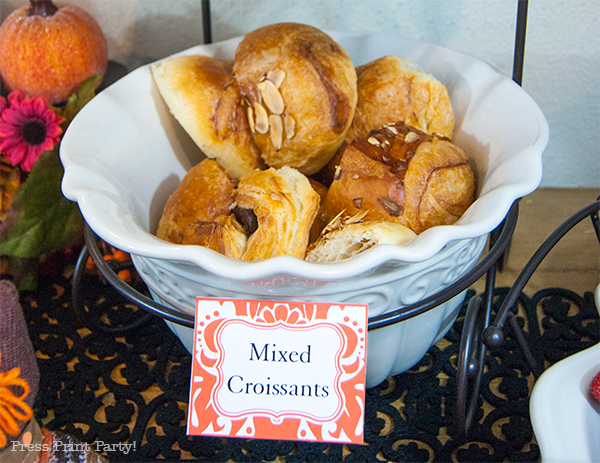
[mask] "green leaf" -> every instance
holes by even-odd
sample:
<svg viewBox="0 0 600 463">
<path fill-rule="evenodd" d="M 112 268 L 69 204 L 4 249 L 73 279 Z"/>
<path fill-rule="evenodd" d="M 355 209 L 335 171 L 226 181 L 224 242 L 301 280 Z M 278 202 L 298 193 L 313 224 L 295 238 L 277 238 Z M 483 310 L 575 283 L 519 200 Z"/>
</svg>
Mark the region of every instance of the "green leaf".
<svg viewBox="0 0 600 463">
<path fill-rule="evenodd" d="M 11 207 L 10 216 L 6 221 L 9 226 L 3 231 L 0 243 L 0 255 L 5 255 L 22 258 L 31 257 L 39 257 L 49 252 L 79 244 L 83 239 L 82 230 L 83 220 L 76 203 L 67 200 L 63 195 L 60 187 L 63 174 L 63 169 L 58 156 L 58 147 L 53 151 L 44 153 L 35 164 L 15 201 Z"/>
<path fill-rule="evenodd" d="M 12 280 L 19 292 L 30 290 L 35 290 L 37 287 L 39 259 L 26 259 L 10 257 L 8 259 L 7 272 L 12 276 Z"/>
<path fill-rule="evenodd" d="M 96 85 L 102 77 L 99 73 L 87 79 L 80 84 L 76 93 L 75 93 L 70 97 L 62 111 L 54 108 L 55 111 L 67 120 L 63 123 L 63 129 L 66 130 L 66 128 L 76 115 L 95 95 Z"/>
<path fill-rule="evenodd" d="M 51 252 L 78 244 L 83 240 L 82 230 L 83 220 L 77 205 L 64 197 L 61 190 L 61 183 L 64 171 L 59 159 L 59 144 L 52 151 L 44 153 L 34 165 L 13 204 L 7 218 L 1 225 L 0 255 L 10 256 L 16 258 L 39 258 Z M 76 115 L 95 95 L 95 88 L 102 75 L 96 75 L 87 79 L 80 84 L 76 93 L 71 96 L 63 109 L 53 107 L 53 111 L 67 119 L 61 124 L 64 132 Z"/>
</svg>

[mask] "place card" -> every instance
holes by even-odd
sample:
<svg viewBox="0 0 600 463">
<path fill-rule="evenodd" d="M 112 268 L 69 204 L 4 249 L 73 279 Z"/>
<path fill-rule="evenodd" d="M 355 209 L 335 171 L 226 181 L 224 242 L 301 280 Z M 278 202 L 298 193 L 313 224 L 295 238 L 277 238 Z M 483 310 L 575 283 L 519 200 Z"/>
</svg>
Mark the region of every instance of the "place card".
<svg viewBox="0 0 600 463">
<path fill-rule="evenodd" d="M 364 407 L 368 305 L 315 302 L 229 299 L 225 298 L 197 298 L 187 433 L 194 435 L 283 440 L 332 442 L 362 444 L 364 440 Z"/>
</svg>

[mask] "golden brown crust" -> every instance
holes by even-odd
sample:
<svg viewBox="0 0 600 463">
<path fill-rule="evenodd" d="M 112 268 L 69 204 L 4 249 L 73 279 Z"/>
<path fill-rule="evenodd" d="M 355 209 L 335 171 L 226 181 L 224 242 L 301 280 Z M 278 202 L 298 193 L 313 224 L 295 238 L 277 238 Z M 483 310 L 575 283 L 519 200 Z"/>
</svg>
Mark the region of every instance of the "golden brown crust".
<svg viewBox="0 0 600 463">
<path fill-rule="evenodd" d="M 288 255 L 303 258 L 308 244 L 309 232 L 319 207 L 319 195 L 314 190 L 305 176 L 294 169 L 286 167 L 277 170 L 273 168 L 263 171 L 254 171 L 242 177 L 235 192 L 236 208 L 254 211 L 259 227 L 249 236 L 246 250 L 240 259 L 247 260 L 261 260 L 280 255 Z"/>
<path fill-rule="evenodd" d="M 236 180 L 253 169 L 265 167 L 258 149 L 254 144 L 246 116 L 246 109 L 240 104 L 241 96 L 234 78 L 231 64 L 221 60 L 201 55 L 168 58 L 153 66 L 152 73 L 159 90 L 173 115 L 207 157 L 216 159 Z"/>
<path fill-rule="evenodd" d="M 428 134 L 436 133 L 452 140 L 455 121 L 452 103 L 444 85 L 417 65 L 397 56 L 387 55 L 357 68 L 357 83 L 358 99 L 354 119 L 344 143 L 324 168 L 317 175 L 317 179 L 328 185 L 332 180 L 334 173 L 347 146 L 356 138 L 366 137 L 371 130 L 381 129 L 385 125 L 401 121 Z"/>
<path fill-rule="evenodd" d="M 365 137 L 371 130 L 379 129 L 386 124 L 402 121 L 429 134 L 437 133 L 451 140 L 455 123 L 453 107 L 446 88 L 442 83 L 419 66 L 400 57 L 387 55 L 357 68 L 358 88 L 358 99 L 356 113 L 347 140 L 348 144 L 356 137 Z"/>
<path fill-rule="evenodd" d="M 290 166 L 307 175 L 314 173 L 321 169 L 335 153 L 345 138 L 353 118 L 357 99 L 356 86 L 356 72 L 351 60 L 344 49 L 326 34 L 311 26 L 294 23 L 280 23 L 263 27 L 247 34 L 239 45 L 235 53 L 234 72 L 242 94 L 249 104 L 251 120 L 257 122 L 266 114 L 269 118 L 267 130 L 255 125 L 254 139 L 268 165 L 276 168 Z M 273 97 L 268 102 L 264 95 L 268 90 Z M 258 86 L 269 87 L 261 90 Z"/>
<path fill-rule="evenodd" d="M 247 239 L 246 235 L 242 227 L 237 221 L 234 215 L 221 215 L 213 221 L 209 221 L 199 220 L 188 225 L 185 229 L 183 239 L 181 244 L 188 245 L 197 245 L 207 247 L 215 251 L 228 257 L 237 259 L 241 258 L 246 247 Z"/>
<path fill-rule="evenodd" d="M 437 225 L 448 225 L 456 222 L 472 203 L 474 199 L 475 181 L 465 153 L 460 149 L 447 140 L 433 136 L 431 141 L 426 142 L 419 146 L 407 170 L 405 180 L 405 203 L 404 214 L 412 229 L 418 233 Z"/>
<path fill-rule="evenodd" d="M 188 225 L 198 221 L 207 221 L 211 222 L 221 215 L 228 215 L 233 204 L 233 193 L 236 183 L 216 160 L 205 159 L 188 171 L 175 191 L 166 202 L 158 227 L 156 235 L 162 239 L 177 244 L 181 244 Z"/>
<path fill-rule="evenodd" d="M 435 225 L 453 224 L 464 212 L 473 201 L 475 181 L 465 153 L 445 138 L 429 135 L 401 123 L 387 125 L 383 129 L 371 132 L 369 136 L 357 139 L 344 151 L 338 170 L 329 189 L 317 225 L 322 228 L 333 218 L 342 211 L 350 216 L 367 210 L 366 220 L 389 220 L 404 225 L 419 233 Z"/>
</svg>

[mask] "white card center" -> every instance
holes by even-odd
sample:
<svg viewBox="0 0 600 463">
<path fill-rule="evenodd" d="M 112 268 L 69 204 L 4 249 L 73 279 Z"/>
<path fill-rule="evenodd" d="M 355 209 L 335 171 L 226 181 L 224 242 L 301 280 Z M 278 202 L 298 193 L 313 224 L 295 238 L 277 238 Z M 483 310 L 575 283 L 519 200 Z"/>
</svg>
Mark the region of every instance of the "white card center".
<svg viewBox="0 0 600 463">
<path fill-rule="evenodd" d="M 252 402 L 253 413 L 266 414 L 276 419 L 288 414 L 302 414 L 319 421 L 334 417 L 342 405 L 338 384 L 341 373 L 337 367 L 344 344 L 343 333 L 335 325 L 320 325 L 313 327 L 308 334 L 305 327 L 284 326 L 274 327 L 257 327 L 241 321 L 226 324 L 218 335 L 219 345 L 226 352 L 217 368 L 221 373 L 221 383 L 216 387 L 217 402 L 223 415 L 235 416 L 248 413 L 248 401 Z"/>
</svg>

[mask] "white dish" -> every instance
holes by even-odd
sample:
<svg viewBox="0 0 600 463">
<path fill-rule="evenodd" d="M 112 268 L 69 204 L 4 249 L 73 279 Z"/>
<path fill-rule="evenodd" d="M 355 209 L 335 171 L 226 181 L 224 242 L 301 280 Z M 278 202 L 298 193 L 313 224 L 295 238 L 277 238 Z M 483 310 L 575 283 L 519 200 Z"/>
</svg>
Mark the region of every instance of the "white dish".
<svg viewBox="0 0 600 463">
<path fill-rule="evenodd" d="M 592 379 L 600 370 L 600 343 L 587 349 L 556 363 L 542 374 L 534 386 L 530 403 L 531 421 L 541 452 L 543 463 L 600 463 L 600 403 L 592 397 L 588 389 Z"/>
<path fill-rule="evenodd" d="M 63 137 L 60 154 L 65 170 L 62 186 L 65 197 L 77 202 L 87 223 L 102 239 L 132 255 L 136 268 L 157 300 L 185 312 L 193 312 L 195 296 L 249 297 L 281 299 L 287 297 L 315 300 L 355 301 L 368 302 L 370 317 L 417 302 L 451 284 L 470 270 L 483 252 L 487 234 L 500 224 L 515 200 L 534 191 L 541 179 L 542 169 L 541 155 L 548 142 L 548 125 L 540 109 L 521 87 L 484 62 L 466 55 L 397 35 L 332 33 L 331 36 L 346 48 L 356 66 L 388 54 L 399 55 L 419 64 L 446 84 L 455 109 L 456 125 L 453 141 L 469 155 L 478 183 L 477 200 L 455 225 L 430 228 L 406 246 L 377 246 L 352 259 L 330 264 L 317 264 L 286 256 L 255 262 L 235 261 L 202 247 L 173 245 L 153 236 L 166 200 L 192 165 L 200 161 L 203 155 L 171 115 L 153 82 L 149 65 L 135 70 L 96 96 L 76 117 Z M 413 319 L 370 333 L 368 338 L 367 385 L 375 385 L 391 373 L 399 373 L 413 366 L 452 325 L 464 294 Z M 231 60 L 241 37 L 216 44 L 194 47 L 179 54 L 199 53 Z M 182 339 L 189 337 L 184 328 L 171 326 Z"/>
<path fill-rule="evenodd" d="M 600 343 L 566 358 L 552 366 L 541 375 L 534 386 L 530 402 L 530 413 L 532 425 L 539 445 L 544 463 L 600 463 L 600 403 L 591 395 L 589 388 L 591 381 L 600 370 Z M 595 290 L 595 303 L 600 315 L 600 284 Z"/>
<path fill-rule="evenodd" d="M 175 246 L 159 240 L 147 231 L 154 231 L 166 199 L 190 167 L 201 159 L 201 153 L 171 117 L 155 87 L 148 65 L 132 72 L 102 92 L 79 113 L 64 136 L 60 154 L 65 170 L 62 188 L 66 197 L 78 203 L 87 222 L 98 235 L 125 251 L 150 257 L 191 263 L 229 278 L 259 277 L 278 271 L 290 271 L 290 260 L 284 257 L 260 262 L 232 262 L 225 257 L 204 248 Z M 356 66 L 386 54 L 397 54 L 420 64 L 447 85 L 456 113 L 455 143 L 466 151 L 470 158 L 478 180 L 478 199 L 456 224 L 427 230 L 406 246 L 375 248 L 353 260 L 352 265 L 342 262 L 322 266 L 299 260 L 293 262 L 294 274 L 311 277 L 335 273 L 340 276 L 355 275 L 388 259 L 414 263 L 430 258 L 451 241 L 484 236 L 501 223 L 514 200 L 530 193 L 539 185 L 542 173 L 541 155 L 548 142 L 548 125 L 540 109 L 522 88 L 487 64 L 470 56 L 403 37 L 380 34 L 330 34 L 347 49 Z M 241 37 L 216 44 L 191 48 L 180 54 L 201 53 L 231 59 Z"/>
</svg>

